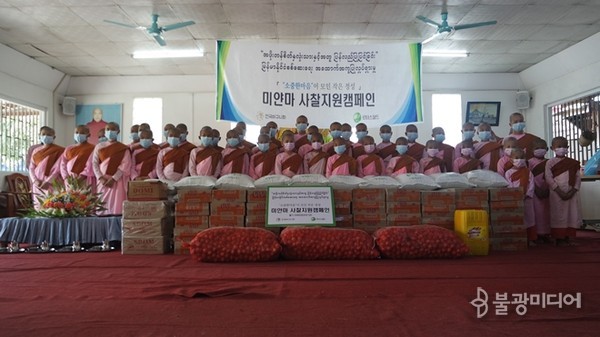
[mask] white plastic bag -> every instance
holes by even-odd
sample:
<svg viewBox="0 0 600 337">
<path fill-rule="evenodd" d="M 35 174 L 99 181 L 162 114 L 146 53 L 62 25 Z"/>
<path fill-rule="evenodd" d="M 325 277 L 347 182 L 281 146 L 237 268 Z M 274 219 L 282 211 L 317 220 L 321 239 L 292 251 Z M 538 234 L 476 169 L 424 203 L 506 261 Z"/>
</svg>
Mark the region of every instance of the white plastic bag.
<svg viewBox="0 0 600 337">
<path fill-rule="evenodd" d="M 269 175 L 262 177 L 254 181 L 254 186 L 258 188 L 265 188 L 269 186 L 288 186 L 291 182 L 292 180 L 288 177 L 284 175 Z"/>
<path fill-rule="evenodd" d="M 468 179 L 469 183 L 475 184 L 478 187 L 485 188 L 502 187 L 506 187 L 509 185 L 505 178 L 496 172 L 489 170 L 474 170 L 461 174 Z"/>
<path fill-rule="evenodd" d="M 216 182 L 215 187 L 219 189 L 250 189 L 254 188 L 254 180 L 250 176 L 243 174 L 233 173 L 220 177 Z"/>
<path fill-rule="evenodd" d="M 431 174 L 430 176 L 435 182 L 437 184 L 442 188 L 472 188 L 477 186 L 469 182 L 466 177 L 458 173 L 452 172 L 446 173 L 439 173 Z"/>
<path fill-rule="evenodd" d="M 330 186 L 334 187 L 343 188 L 356 188 L 360 186 L 362 184 L 366 183 L 367 182 L 363 179 L 355 176 L 343 175 L 334 175 L 329 178 Z"/>
<path fill-rule="evenodd" d="M 331 182 L 323 175 L 319 174 L 301 174 L 291 177 L 291 186 L 320 186 L 327 185 Z"/>
<path fill-rule="evenodd" d="M 402 185 L 400 183 L 397 179 L 389 176 L 367 176 L 363 178 L 366 182 L 359 187 L 366 188 L 397 188 Z"/>
<path fill-rule="evenodd" d="M 430 190 L 435 190 L 441 187 L 430 177 L 420 173 L 409 173 L 407 174 L 400 174 L 395 177 L 401 184 L 400 188 L 403 189 Z"/>
<path fill-rule="evenodd" d="M 207 189 L 211 189 L 216 185 L 217 179 L 211 176 L 192 176 L 186 177 L 173 184 L 175 188 L 189 187 Z"/>
</svg>

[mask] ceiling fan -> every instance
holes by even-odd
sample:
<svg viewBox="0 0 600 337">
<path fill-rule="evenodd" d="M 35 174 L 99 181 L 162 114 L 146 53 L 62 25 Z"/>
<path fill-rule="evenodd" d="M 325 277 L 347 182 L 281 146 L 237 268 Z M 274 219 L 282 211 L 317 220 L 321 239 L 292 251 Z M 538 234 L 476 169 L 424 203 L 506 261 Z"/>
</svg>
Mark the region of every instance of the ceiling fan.
<svg viewBox="0 0 600 337">
<path fill-rule="evenodd" d="M 448 15 L 447 5 L 446 1 L 443 1 L 441 14 L 442 22 L 441 24 L 434 21 L 426 17 L 420 15 L 416 17 L 418 19 L 423 22 L 436 28 L 436 33 L 422 42 L 422 44 L 426 44 L 434 39 L 439 37 L 444 34 L 448 35 L 453 32 L 459 30 L 473 28 L 490 25 L 493 25 L 497 23 L 497 21 L 490 21 L 450 26 L 447 21 Z"/>
<path fill-rule="evenodd" d="M 166 43 L 161 33 L 195 24 L 195 22 L 191 21 L 181 22 L 164 26 L 158 26 L 158 23 L 157 23 L 159 15 L 157 14 L 152 14 L 152 23 L 149 27 L 140 26 L 136 26 L 119 22 L 108 20 L 104 20 L 104 22 L 110 23 L 130 28 L 133 28 L 146 31 L 149 34 L 155 39 L 160 46 L 165 46 Z"/>
</svg>

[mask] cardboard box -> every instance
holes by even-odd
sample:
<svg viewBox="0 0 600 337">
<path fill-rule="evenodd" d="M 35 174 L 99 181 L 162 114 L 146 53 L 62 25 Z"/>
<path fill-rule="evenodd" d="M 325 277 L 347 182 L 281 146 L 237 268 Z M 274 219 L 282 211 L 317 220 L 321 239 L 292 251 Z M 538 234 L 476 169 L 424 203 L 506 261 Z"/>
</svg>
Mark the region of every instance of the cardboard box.
<svg viewBox="0 0 600 337">
<path fill-rule="evenodd" d="M 266 213 L 266 202 L 250 202 L 246 203 L 246 215 L 252 215 L 254 216 L 258 215 L 262 215 L 264 217 Z"/>
<path fill-rule="evenodd" d="M 387 214 L 386 221 L 387 219 L 387 226 L 408 226 L 421 225 L 421 218 L 420 214 L 411 214 L 413 215 L 407 214 Z"/>
<path fill-rule="evenodd" d="M 374 226 L 384 227 L 387 223 L 387 219 L 385 213 L 362 213 L 360 214 L 353 214 L 353 226 L 356 228 Z"/>
<path fill-rule="evenodd" d="M 348 215 L 352 214 L 352 203 L 350 202 L 335 202 L 335 214 L 336 216 L 340 215 Z"/>
<path fill-rule="evenodd" d="M 165 201 L 124 201 L 123 204 L 123 215 L 122 215 L 124 219 L 153 219 L 166 217 L 171 215 L 172 211 L 172 203 Z"/>
<path fill-rule="evenodd" d="M 127 199 L 131 201 L 151 201 L 166 200 L 168 197 L 168 191 L 167 184 L 163 183 L 159 181 L 147 181 L 137 180 L 135 181 L 129 181 L 128 186 Z"/>
<path fill-rule="evenodd" d="M 259 215 L 246 215 L 245 220 L 245 227 L 265 227 L 266 223 L 266 216 L 264 212 L 263 214 Z"/>
<path fill-rule="evenodd" d="M 489 190 L 489 201 L 514 201 L 523 200 L 523 192 L 521 188 L 494 188 Z"/>
<path fill-rule="evenodd" d="M 524 228 L 524 213 L 520 212 L 494 212 L 490 214 L 490 226 L 514 225 L 520 225 Z"/>
<path fill-rule="evenodd" d="M 174 237 L 182 236 L 194 236 L 198 233 L 204 230 L 209 228 L 208 223 L 204 224 L 184 225 L 176 225 L 173 229 L 173 233 Z"/>
<path fill-rule="evenodd" d="M 352 213 L 355 214 L 371 213 L 375 213 L 386 214 L 386 202 L 369 201 L 361 200 L 359 201 L 354 201 L 352 204 Z"/>
<path fill-rule="evenodd" d="M 521 200 L 507 201 L 490 201 L 490 213 L 492 214 L 497 211 L 502 211 L 506 212 L 507 211 L 517 213 L 523 213 L 524 211 L 524 202 L 522 198 Z"/>
<path fill-rule="evenodd" d="M 393 202 L 403 202 L 401 203 L 410 202 L 415 202 L 420 203 L 421 199 L 421 190 L 400 189 L 396 188 L 397 189 L 386 189 L 386 200 L 388 203 Z"/>
<path fill-rule="evenodd" d="M 191 216 L 185 215 L 176 215 L 175 218 L 175 226 L 200 226 L 204 225 L 208 226 L 209 222 L 209 216 L 203 215 L 195 215 Z"/>
<path fill-rule="evenodd" d="M 523 238 L 490 238 L 490 251 L 523 251 L 527 250 L 528 246 L 527 237 Z"/>
<path fill-rule="evenodd" d="M 454 231 L 454 215 L 450 216 L 423 216 L 421 219 L 421 224 L 424 225 L 433 225 L 445 228 Z"/>
<path fill-rule="evenodd" d="M 524 224 L 516 224 L 514 225 L 492 225 L 490 226 L 490 230 L 491 236 L 496 237 L 501 234 L 515 236 L 521 236 L 524 232 L 526 237 L 526 228 Z"/>
<path fill-rule="evenodd" d="M 142 237 L 173 236 L 173 218 L 160 218 L 158 219 L 123 219 L 121 224 L 122 228 L 122 234 L 123 238 L 128 237 Z"/>
<path fill-rule="evenodd" d="M 212 189 L 203 189 L 185 187 L 185 188 L 177 188 L 177 194 L 179 202 L 188 203 L 207 203 L 211 202 L 212 196 Z"/>
<path fill-rule="evenodd" d="M 180 201 L 175 205 L 175 209 L 176 215 L 184 216 L 189 215 L 210 215 L 210 203 L 206 202 L 192 201 Z"/>
<path fill-rule="evenodd" d="M 216 189 L 212 191 L 212 202 L 224 201 L 225 202 L 239 202 L 241 203 L 246 202 L 247 198 L 246 197 L 247 190 L 220 190 Z"/>
<path fill-rule="evenodd" d="M 352 193 L 352 201 L 367 201 L 385 203 L 386 201 L 385 196 L 386 198 L 386 190 L 378 188 L 372 189 L 364 189 L 354 189 Z"/>
<path fill-rule="evenodd" d="M 229 202 L 215 201 L 210 204 L 210 215 L 231 215 L 244 216 L 246 213 L 246 203 L 242 202 Z"/>
<path fill-rule="evenodd" d="M 228 226 L 239 227 L 244 227 L 245 217 L 244 215 L 209 215 L 209 228 L 214 227 Z"/>
<path fill-rule="evenodd" d="M 431 191 L 421 191 L 421 202 L 423 205 L 430 204 L 445 204 L 454 205 L 456 201 L 456 193 L 455 189 L 443 189 L 445 190 Z"/>
<path fill-rule="evenodd" d="M 351 228 L 353 227 L 353 215 L 338 215 L 336 212 L 335 223 L 336 227 Z"/>
<path fill-rule="evenodd" d="M 334 203 L 341 202 L 351 202 L 353 194 L 352 189 L 339 189 L 335 188 L 334 187 L 333 192 Z"/>
<path fill-rule="evenodd" d="M 482 188 L 472 188 L 468 189 L 455 189 L 456 193 L 455 205 L 457 209 L 463 210 L 468 209 L 488 209 L 488 189 Z"/>
<path fill-rule="evenodd" d="M 421 211 L 421 204 L 418 200 L 417 202 L 386 202 L 386 214 L 407 214 L 416 215 L 420 217 Z"/>
<path fill-rule="evenodd" d="M 121 243 L 122 254 L 164 254 L 170 252 L 172 239 L 161 236 L 155 236 L 151 237 L 124 237 Z"/>
<path fill-rule="evenodd" d="M 253 190 L 248 190 L 247 193 L 247 202 L 250 203 L 262 203 L 266 204 L 267 200 L 267 189 L 255 189 Z"/>
</svg>

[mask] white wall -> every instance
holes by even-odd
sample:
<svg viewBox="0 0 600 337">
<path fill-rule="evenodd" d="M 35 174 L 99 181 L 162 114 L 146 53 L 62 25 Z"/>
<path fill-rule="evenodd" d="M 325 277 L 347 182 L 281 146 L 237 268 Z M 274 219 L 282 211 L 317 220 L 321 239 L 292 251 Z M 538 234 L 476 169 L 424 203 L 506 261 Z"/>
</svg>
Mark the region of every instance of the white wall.
<svg viewBox="0 0 600 337">
<path fill-rule="evenodd" d="M 558 103 L 600 91 L 600 32 L 591 37 L 539 63 L 521 72 L 520 77 L 532 96 L 532 103 L 526 114 L 528 122 L 528 131 L 551 140 L 550 120 L 547 111 L 549 106 Z"/>
<path fill-rule="evenodd" d="M 79 104 L 124 103 L 124 115 L 123 126 L 131 126 L 132 104 L 134 97 L 163 97 L 163 123 L 186 123 L 190 131 L 191 140 L 197 143 L 198 132 L 202 126 L 209 125 L 219 129 L 223 138 L 230 126 L 230 122 L 215 121 L 215 102 L 216 96 L 214 79 L 210 76 L 122 76 L 118 77 L 76 77 L 71 79 L 67 95 L 76 97 Z M 426 141 L 430 137 L 432 127 L 431 118 L 431 95 L 435 93 L 460 93 L 463 97 L 461 125 L 465 117 L 466 105 L 467 101 L 501 101 L 501 119 L 499 127 L 493 128 L 500 136 L 508 133 L 507 116 L 515 110 L 515 92 L 524 88 L 517 74 L 424 74 L 423 79 L 424 122 L 417 124 L 420 131 L 420 141 Z M 404 135 L 404 127 L 393 127 L 394 136 Z M 74 118 L 63 118 L 65 124 L 74 125 Z M 377 135 L 379 130 L 371 130 L 371 135 Z"/>
<path fill-rule="evenodd" d="M 4 45 L 0 44 L 0 86 L 0 97 L 22 104 L 28 105 L 41 110 L 45 112 L 41 123 L 57 128 L 57 132 L 62 131 L 61 126 L 54 123 L 54 119 L 56 107 L 58 101 L 55 96 L 63 95 L 66 88 L 65 84 L 69 77 L 58 71 L 18 52 Z M 4 177 L 7 173 L 0 172 L 0 190 L 3 190 L 4 181 Z M 63 85 L 59 85 L 63 79 Z"/>
</svg>

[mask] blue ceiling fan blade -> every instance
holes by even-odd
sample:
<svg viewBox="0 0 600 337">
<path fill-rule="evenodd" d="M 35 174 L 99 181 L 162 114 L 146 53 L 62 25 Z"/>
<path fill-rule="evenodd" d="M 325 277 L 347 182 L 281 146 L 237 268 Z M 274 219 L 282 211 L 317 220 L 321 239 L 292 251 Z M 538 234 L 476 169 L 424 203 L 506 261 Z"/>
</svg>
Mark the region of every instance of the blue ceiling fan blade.
<svg viewBox="0 0 600 337">
<path fill-rule="evenodd" d="M 166 32 L 167 31 L 176 29 L 184 27 L 195 24 L 195 22 L 193 21 L 185 21 L 187 22 L 182 22 L 168 25 L 161 27 L 161 30 Z"/>
<path fill-rule="evenodd" d="M 160 46 L 166 46 L 166 43 L 164 39 L 160 34 L 155 34 L 157 35 L 153 35 L 153 37 L 157 42 Z"/>
<path fill-rule="evenodd" d="M 432 26 L 436 28 L 439 28 L 441 25 L 430 19 L 426 17 L 420 15 L 416 17 L 416 18 L 427 24 Z"/>
<path fill-rule="evenodd" d="M 118 25 L 125 27 L 139 29 L 145 29 L 145 27 L 137 26 L 123 23 L 110 20 L 102 20 L 105 22 L 113 24 Z"/>
<path fill-rule="evenodd" d="M 452 28 L 455 30 L 467 29 L 471 28 L 480 27 L 484 26 L 493 25 L 497 23 L 497 21 L 488 21 L 486 22 L 482 22 L 469 24 L 457 25 Z"/>
</svg>

